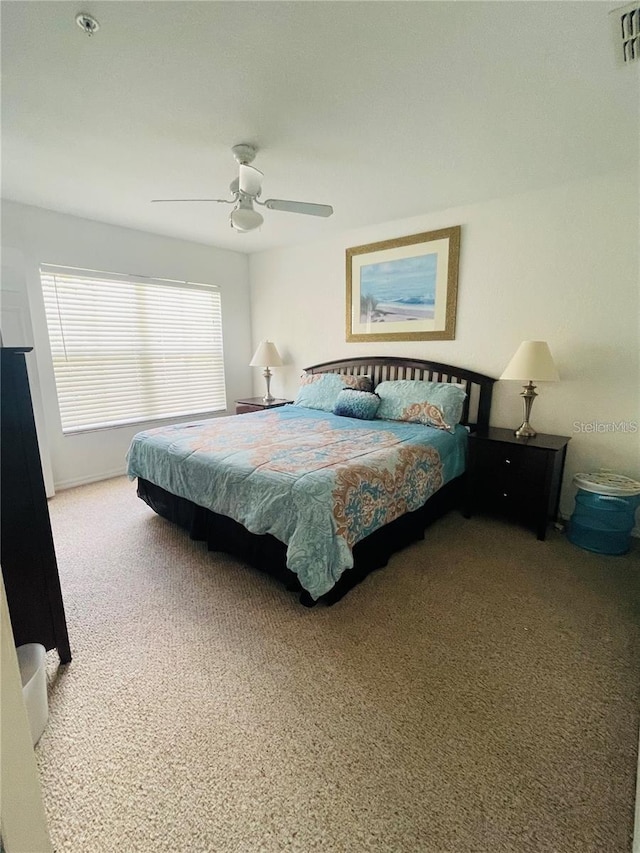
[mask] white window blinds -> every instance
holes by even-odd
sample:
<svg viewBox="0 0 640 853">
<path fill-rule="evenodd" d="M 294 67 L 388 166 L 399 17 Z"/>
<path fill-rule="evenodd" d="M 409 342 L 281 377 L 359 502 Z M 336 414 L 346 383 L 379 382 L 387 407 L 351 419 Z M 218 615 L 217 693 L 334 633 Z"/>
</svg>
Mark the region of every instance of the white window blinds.
<svg viewBox="0 0 640 853">
<path fill-rule="evenodd" d="M 220 292 L 215 286 L 134 277 L 43 265 L 40 270 L 63 432 L 67 433 L 157 419 L 203 414 L 223 410 L 226 406 Z"/>
</svg>

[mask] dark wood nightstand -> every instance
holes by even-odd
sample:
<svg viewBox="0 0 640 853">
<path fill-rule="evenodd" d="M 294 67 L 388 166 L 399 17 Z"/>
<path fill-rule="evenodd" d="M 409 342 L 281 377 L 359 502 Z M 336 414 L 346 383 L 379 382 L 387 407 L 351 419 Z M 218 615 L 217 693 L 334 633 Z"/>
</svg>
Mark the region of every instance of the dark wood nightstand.
<svg viewBox="0 0 640 853">
<path fill-rule="evenodd" d="M 241 414 L 259 411 L 283 406 L 287 404 L 293 403 L 293 400 L 277 398 L 267 404 L 262 397 L 253 397 L 236 401 L 236 414 Z"/>
<path fill-rule="evenodd" d="M 475 510 L 500 513 L 516 519 L 535 529 L 538 540 L 544 540 L 548 522 L 557 520 L 561 482 L 569 437 L 543 434 L 527 439 L 517 438 L 511 429 L 491 427 L 469 434 L 469 460 L 464 514 L 468 519 Z"/>
</svg>

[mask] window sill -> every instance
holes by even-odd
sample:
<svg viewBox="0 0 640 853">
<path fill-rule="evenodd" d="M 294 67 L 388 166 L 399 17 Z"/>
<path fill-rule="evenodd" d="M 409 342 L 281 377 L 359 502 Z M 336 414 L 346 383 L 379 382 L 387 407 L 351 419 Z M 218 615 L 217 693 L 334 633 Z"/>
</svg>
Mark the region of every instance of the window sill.
<svg viewBox="0 0 640 853">
<path fill-rule="evenodd" d="M 103 425 L 91 425 L 63 430 L 63 437 L 68 438 L 88 433 L 109 431 L 119 429 L 128 429 L 136 426 L 141 432 L 148 425 L 152 427 L 164 424 L 168 425 L 176 423 L 187 423 L 196 420 L 206 419 L 218 416 L 224 416 L 232 412 L 225 408 L 176 416 L 171 415 L 117 422 Z"/>
</svg>

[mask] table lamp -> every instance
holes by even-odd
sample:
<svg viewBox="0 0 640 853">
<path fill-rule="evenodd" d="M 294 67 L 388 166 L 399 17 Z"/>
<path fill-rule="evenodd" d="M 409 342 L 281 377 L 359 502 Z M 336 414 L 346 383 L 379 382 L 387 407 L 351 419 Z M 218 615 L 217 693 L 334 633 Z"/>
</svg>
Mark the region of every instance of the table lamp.
<svg viewBox="0 0 640 853">
<path fill-rule="evenodd" d="M 533 403 L 537 395 L 535 389 L 534 381 L 559 381 L 559 375 L 550 352 L 548 345 L 545 341 L 523 341 L 500 377 L 501 380 L 528 380 L 528 384 L 524 386 L 521 394 L 524 404 L 524 420 L 520 427 L 515 431 L 515 436 L 523 438 L 532 438 L 537 434 L 530 424 L 529 420 Z"/>
<path fill-rule="evenodd" d="M 273 402 L 275 398 L 270 394 L 270 386 L 271 374 L 270 367 L 278 367 L 284 365 L 281 357 L 274 343 L 267 340 L 260 343 L 250 363 L 250 366 L 259 367 L 264 367 L 263 374 L 266 380 L 266 394 L 263 398 L 264 403 L 269 403 Z"/>
</svg>

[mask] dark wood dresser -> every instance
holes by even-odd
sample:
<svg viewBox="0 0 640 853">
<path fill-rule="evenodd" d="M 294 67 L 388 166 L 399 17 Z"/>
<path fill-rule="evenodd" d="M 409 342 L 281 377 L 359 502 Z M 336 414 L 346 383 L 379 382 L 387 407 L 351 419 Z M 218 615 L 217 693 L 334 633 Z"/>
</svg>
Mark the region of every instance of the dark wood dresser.
<svg viewBox="0 0 640 853">
<path fill-rule="evenodd" d="M 25 357 L 31 348 L 1 347 L 0 352 L 1 365 L 0 436 L 0 560 L 16 647 L 31 642 L 43 644 L 47 650 L 57 649 L 61 662 L 66 663 L 71 660 L 70 648 L 34 418 Z"/>
</svg>

